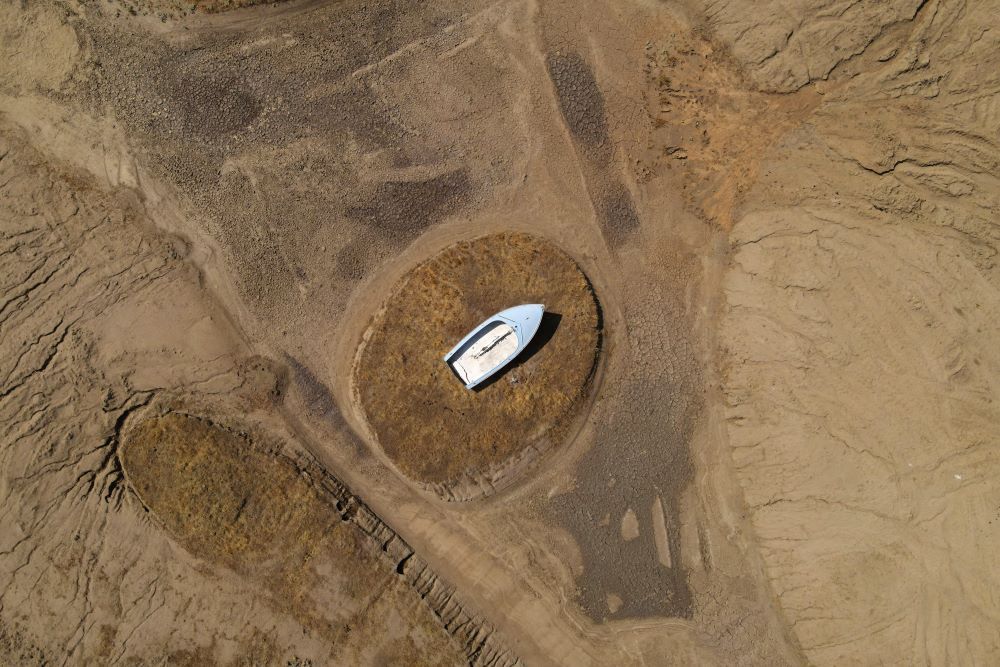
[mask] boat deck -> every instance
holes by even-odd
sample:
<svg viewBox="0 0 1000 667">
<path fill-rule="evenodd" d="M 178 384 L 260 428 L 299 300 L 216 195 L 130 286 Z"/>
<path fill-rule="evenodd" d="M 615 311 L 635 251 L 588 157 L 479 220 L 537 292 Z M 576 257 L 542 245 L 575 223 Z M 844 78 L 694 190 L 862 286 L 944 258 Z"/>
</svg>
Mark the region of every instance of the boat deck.
<svg viewBox="0 0 1000 667">
<path fill-rule="evenodd" d="M 507 359 L 518 349 L 519 343 L 517 334 L 513 327 L 499 320 L 489 325 L 473 339 L 467 342 L 450 363 L 466 384 L 474 382 L 487 374 Z"/>
</svg>

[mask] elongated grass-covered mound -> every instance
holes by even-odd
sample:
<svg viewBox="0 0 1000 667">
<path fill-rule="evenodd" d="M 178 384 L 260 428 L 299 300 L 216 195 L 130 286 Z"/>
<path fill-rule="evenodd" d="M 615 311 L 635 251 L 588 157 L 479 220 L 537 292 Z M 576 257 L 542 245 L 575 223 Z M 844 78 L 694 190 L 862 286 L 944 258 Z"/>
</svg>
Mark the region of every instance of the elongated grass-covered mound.
<svg viewBox="0 0 1000 667">
<path fill-rule="evenodd" d="M 334 647 L 331 664 L 360 664 L 373 645 L 390 664 L 454 665 L 461 661 L 461 651 L 408 584 L 380 554 L 379 545 L 346 519 L 289 458 L 264 449 L 252 440 L 202 418 L 174 413 L 141 421 L 126 435 L 119 454 L 125 476 L 139 499 L 178 544 L 201 560 L 235 571 L 248 586 L 258 587 L 270 605 Z M 268 664 L 283 662 L 277 655 L 264 657 Z"/>
</svg>

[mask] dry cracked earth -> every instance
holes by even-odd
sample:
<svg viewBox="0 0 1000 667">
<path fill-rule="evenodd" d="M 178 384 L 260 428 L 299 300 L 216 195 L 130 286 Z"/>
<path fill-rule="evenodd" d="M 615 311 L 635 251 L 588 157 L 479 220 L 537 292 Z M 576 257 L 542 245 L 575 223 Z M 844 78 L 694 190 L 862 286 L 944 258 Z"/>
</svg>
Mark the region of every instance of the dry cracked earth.
<svg viewBox="0 0 1000 667">
<path fill-rule="evenodd" d="M 407 2 L 95 0 L 2 1 L 0 24 L 0 665 L 990 665 L 1000 663 L 1000 8 L 996 0 L 759 0 Z M 530 291 L 558 308 L 543 346 L 473 397 L 458 392 L 442 369 L 412 374 L 503 294 L 524 300 Z M 416 327 L 416 304 L 452 299 Z"/>
</svg>

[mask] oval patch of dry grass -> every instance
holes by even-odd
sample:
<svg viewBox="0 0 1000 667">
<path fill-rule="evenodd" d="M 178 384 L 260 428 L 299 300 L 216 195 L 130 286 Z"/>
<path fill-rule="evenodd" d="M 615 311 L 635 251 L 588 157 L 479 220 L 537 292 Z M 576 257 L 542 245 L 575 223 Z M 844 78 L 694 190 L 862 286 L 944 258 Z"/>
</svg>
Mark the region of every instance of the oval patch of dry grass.
<svg viewBox="0 0 1000 667">
<path fill-rule="evenodd" d="M 355 365 L 354 392 L 381 447 L 403 474 L 427 486 L 447 487 L 504 469 L 530 447 L 544 451 L 564 440 L 587 395 L 600 347 L 600 310 L 591 285 L 575 261 L 548 241 L 522 233 L 502 233 L 456 243 L 413 269 L 399 283 L 372 322 Z M 515 362 L 478 391 L 467 390 L 442 359 L 450 348 L 482 320 L 503 309 L 523 303 L 545 303 L 546 319 L 535 340 Z"/>
<path fill-rule="evenodd" d="M 461 650 L 409 585 L 380 555 L 376 544 L 348 521 L 289 458 L 264 450 L 252 441 L 207 420 L 175 413 L 143 420 L 130 431 L 120 450 L 121 465 L 134 492 L 177 542 L 197 557 L 232 569 L 261 591 L 262 601 L 325 640 L 332 650 L 330 664 L 368 664 L 376 652 L 388 663 L 452 665 L 462 662 Z"/>
</svg>

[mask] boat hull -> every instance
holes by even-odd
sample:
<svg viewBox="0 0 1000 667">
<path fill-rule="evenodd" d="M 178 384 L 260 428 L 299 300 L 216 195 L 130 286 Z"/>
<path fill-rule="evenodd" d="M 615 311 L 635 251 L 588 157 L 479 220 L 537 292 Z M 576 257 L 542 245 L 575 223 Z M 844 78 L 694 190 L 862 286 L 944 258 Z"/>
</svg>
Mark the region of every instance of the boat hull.
<svg viewBox="0 0 1000 667">
<path fill-rule="evenodd" d="M 444 360 L 464 383 L 467 389 L 471 389 L 493 376 L 516 358 L 524 349 L 538 331 L 544 311 L 544 304 L 525 304 L 501 311 L 485 320 L 462 339 L 444 356 Z"/>
</svg>

